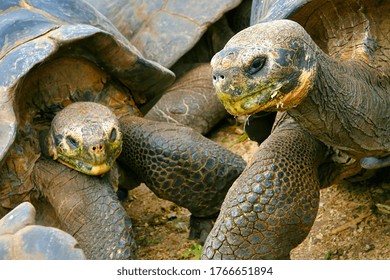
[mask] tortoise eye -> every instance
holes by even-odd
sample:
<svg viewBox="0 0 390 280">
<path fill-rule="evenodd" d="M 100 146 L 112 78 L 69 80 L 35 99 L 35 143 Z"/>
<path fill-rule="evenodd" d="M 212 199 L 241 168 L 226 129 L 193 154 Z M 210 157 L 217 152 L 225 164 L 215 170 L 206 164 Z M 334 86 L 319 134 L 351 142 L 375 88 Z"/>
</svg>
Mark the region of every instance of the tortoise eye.
<svg viewBox="0 0 390 280">
<path fill-rule="evenodd" d="M 116 128 L 113 128 L 110 133 L 109 140 L 110 142 L 114 142 L 116 140 L 117 136 L 117 132 Z"/>
<path fill-rule="evenodd" d="M 63 135 L 57 134 L 59 135 L 55 135 L 54 138 L 54 142 L 55 146 L 59 146 L 64 137 Z"/>
<path fill-rule="evenodd" d="M 252 62 L 249 68 L 249 74 L 253 75 L 262 69 L 265 63 L 266 59 L 265 57 L 256 57 Z"/>
<path fill-rule="evenodd" d="M 66 136 L 66 141 L 70 148 L 73 150 L 77 149 L 79 146 L 79 144 L 77 140 L 76 140 L 71 136 Z"/>
</svg>

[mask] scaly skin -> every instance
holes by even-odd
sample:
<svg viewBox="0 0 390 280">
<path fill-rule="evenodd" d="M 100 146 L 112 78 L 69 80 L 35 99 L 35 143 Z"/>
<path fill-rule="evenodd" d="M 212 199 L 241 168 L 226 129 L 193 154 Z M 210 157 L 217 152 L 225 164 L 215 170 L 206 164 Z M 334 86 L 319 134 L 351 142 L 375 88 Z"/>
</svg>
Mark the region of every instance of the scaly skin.
<svg viewBox="0 0 390 280">
<path fill-rule="evenodd" d="M 135 258 L 136 244 L 133 236 L 131 220 L 127 215 L 123 207 L 117 198 L 113 188 L 113 182 L 109 176 L 100 177 L 90 176 L 80 173 L 50 159 L 41 159 L 36 164 L 34 168 L 33 175 L 34 184 L 43 194 L 56 211 L 56 214 L 60 221 L 62 229 L 72 235 L 76 238 L 88 259 L 130 259 Z"/>
<path fill-rule="evenodd" d="M 245 162 L 241 157 L 223 148 L 194 130 L 185 126 L 152 121 L 137 117 L 127 116 L 120 119 L 121 127 L 123 134 L 123 144 L 122 153 L 118 159 L 120 163 L 131 169 L 157 196 L 171 201 L 190 210 L 195 217 L 205 217 L 212 216 L 218 213 L 221 204 L 229 188 L 245 167 Z"/>
<path fill-rule="evenodd" d="M 282 121 L 269 138 L 262 143 L 259 150 L 243 172 L 230 189 L 222 206 L 220 214 L 214 226 L 205 243 L 202 258 L 207 259 L 288 259 L 290 250 L 302 242 L 309 232 L 317 213 L 319 202 L 319 191 L 320 185 L 317 172 L 319 165 L 325 157 L 325 147 L 296 124 L 291 123 L 291 119 Z"/>
</svg>

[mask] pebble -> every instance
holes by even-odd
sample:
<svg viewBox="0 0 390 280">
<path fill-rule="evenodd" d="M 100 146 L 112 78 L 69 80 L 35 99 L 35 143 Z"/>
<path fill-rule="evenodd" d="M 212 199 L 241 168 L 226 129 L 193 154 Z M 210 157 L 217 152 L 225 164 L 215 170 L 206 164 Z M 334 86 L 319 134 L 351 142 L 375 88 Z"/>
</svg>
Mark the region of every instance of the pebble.
<svg viewBox="0 0 390 280">
<path fill-rule="evenodd" d="M 371 244 L 366 244 L 364 247 L 364 252 L 368 252 L 374 249 L 375 247 L 375 245 Z"/>
<path fill-rule="evenodd" d="M 323 238 L 323 234 L 321 233 L 320 233 L 316 235 L 316 238 L 320 240 L 324 239 Z"/>
</svg>

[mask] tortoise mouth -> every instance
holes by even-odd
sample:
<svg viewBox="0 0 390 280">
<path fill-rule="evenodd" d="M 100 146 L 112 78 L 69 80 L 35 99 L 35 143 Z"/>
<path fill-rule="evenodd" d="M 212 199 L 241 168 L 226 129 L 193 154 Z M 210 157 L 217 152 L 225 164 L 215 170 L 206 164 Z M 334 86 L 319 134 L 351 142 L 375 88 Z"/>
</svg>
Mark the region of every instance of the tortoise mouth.
<svg viewBox="0 0 390 280">
<path fill-rule="evenodd" d="M 58 149 L 57 150 L 55 158 L 56 159 L 63 164 L 82 173 L 89 175 L 101 175 L 109 171 L 120 154 L 122 150 L 122 140 L 111 143 L 105 142 L 105 152 L 98 154 L 91 153 L 89 149 L 82 147 L 73 151 Z"/>
<path fill-rule="evenodd" d="M 70 158 L 62 156 L 58 156 L 58 161 L 67 166 L 80 172 L 88 175 L 92 175 L 96 176 L 101 175 L 108 172 L 112 167 L 114 161 L 112 161 L 111 165 L 108 161 L 101 163 L 88 163 L 84 161 L 77 159 Z"/>
<path fill-rule="evenodd" d="M 279 83 L 275 85 L 268 85 L 256 90 L 251 92 L 247 92 L 243 91 L 243 94 L 238 96 L 232 96 L 229 92 L 217 91 L 217 95 L 219 99 L 230 114 L 238 116 L 243 115 L 251 115 L 256 113 L 260 111 L 274 111 L 283 108 L 284 104 L 281 100 L 284 95 L 280 90 L 285 83 Z"/>
</svg>

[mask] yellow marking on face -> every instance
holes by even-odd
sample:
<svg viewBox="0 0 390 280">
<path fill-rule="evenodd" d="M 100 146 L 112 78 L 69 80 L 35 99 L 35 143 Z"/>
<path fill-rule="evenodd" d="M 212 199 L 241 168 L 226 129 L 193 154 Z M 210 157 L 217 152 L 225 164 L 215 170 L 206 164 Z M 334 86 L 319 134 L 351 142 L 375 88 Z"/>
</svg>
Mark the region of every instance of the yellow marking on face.
<svg viewBox="0 0 390 280">
<path fill-rule="evenodd" d="M 99 175 L 103 174 L 107 172 L 111 169 L 111 166 L 110 166 L 105 163 L 102 164 L 93 166 L 90 172 L 90 175 Z"/>
<path fill-rule="evenodd" d="M 314 73 L 314 69 L 309 71 L 303 71 L 299 78 L 299 86 L 288 93 L 280 100 L 280 103 L 284 105 L 285 104 L 288 108 L 292 108 L 295 107 L 300 104 L 303 99 L 307 96 L 309 91 L 313 86 L 312 82 L 312 78 Z"/>
</svg>

